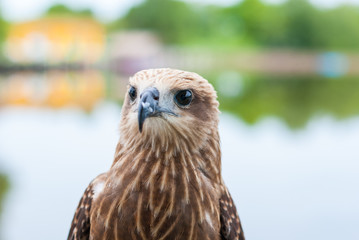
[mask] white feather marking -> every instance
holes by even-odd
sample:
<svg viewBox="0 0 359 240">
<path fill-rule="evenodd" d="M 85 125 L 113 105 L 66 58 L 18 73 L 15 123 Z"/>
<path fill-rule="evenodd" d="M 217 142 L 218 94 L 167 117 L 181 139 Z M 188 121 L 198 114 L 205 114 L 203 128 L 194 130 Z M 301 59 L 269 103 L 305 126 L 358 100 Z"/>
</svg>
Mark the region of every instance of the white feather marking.
<svg viewBox="0 0 359 240">
<path fill-rule="evenodd" d="M 94 193 L 93 198 L 94 199 L 96 199 L 101 192 L 103 191 L 104 187 L 104 182 L 100 182 L 96 184 L 93 188 Z"/>
<path fill-rule="evenodd" d="M 205 214 L 205 218 L 207 222 L 212 229 L 214 229 L 213 223 L 211 218 L 208 212 L 206 210 Z"/>
</svg>

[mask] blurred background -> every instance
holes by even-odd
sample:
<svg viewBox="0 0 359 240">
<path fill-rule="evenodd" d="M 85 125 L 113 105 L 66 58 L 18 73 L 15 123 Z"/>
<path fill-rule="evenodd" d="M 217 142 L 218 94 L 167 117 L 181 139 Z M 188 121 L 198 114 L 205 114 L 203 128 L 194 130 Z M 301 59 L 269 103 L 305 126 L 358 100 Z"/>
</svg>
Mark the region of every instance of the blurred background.
<svg viewBox="0 0 359 240">
<path fill-rule="evenodd" d="M 118 126 L 122 102 L 128 77 L 142 69 L 158 67 L 172 67 L 199 73 L 211 82 L 218 92 L 221 112 L 220 131 L 223 153 L 223 176 L 237 205 L 248 240 L 276 239 L 359 240 L 359 25 L 359 2 L 355 0 L 217 0 L 104 0 L 100 1 L 84 0 L 0 0 L 0 240 L 35 239 L 65 239 L 77 204 L 88 183 L 96 176 L 110 167 L 118 137 Z"/>
</svg>

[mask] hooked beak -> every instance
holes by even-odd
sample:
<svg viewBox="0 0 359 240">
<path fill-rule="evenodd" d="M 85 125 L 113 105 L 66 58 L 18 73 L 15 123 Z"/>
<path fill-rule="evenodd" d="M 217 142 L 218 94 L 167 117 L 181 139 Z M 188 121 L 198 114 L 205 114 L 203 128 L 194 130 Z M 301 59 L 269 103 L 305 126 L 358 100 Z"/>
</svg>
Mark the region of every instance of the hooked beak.
<svg viewBox="0 0 359 240">
<path fill-rule="evenodd" d="M 142 132 L 143 125 L 146 118 L 152 117 L 156 117 L 160 116 L 164 113 L 169 114 L 174 116 L 178 115 L 168 109 L 160 107 L 159 104 L 159 92 L 156 88 L 152 87 L 151 87 L 144 90 L 140 96 L 140 99 L 138 109 L 138 117 L 139 131 Z"/>
</svg>

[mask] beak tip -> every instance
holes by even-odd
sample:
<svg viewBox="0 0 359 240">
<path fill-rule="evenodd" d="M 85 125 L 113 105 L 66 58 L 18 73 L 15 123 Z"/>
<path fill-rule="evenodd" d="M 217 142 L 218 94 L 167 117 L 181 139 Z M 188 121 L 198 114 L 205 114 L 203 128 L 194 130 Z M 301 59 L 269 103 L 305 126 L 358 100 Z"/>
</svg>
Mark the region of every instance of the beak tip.
<svg viewBox="0 0 359 240">
<path fill-rule="evenodd" d="M 142 133 L 144 121 L 144 119 L 139 119 L 138 124 L 140 134 L 141 133 Z"/>
</svg>

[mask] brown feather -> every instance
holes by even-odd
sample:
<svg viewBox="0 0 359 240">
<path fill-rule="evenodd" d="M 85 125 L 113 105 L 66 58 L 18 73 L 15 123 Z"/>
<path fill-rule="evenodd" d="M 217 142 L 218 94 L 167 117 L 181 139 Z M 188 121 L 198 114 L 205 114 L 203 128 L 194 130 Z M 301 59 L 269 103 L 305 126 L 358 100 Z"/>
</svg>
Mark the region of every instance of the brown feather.
<svg viewBox="0 0 359 240">
<path fill-rule="evenodd" d="M 82 197 L 79 204 L 72 222 L 68 237 L 67 239 L 70 240 L 85 240 L 89 239 L 90 233 L 90 211 L 92 202 L 92 198 L 93 194 L 91 183 L 88 188 L 85 191 L 85 192 Z"/>
<path fill-rule="evenodd" d="M 172 117 L 166 116 L 146 119 L 142 133 L 138 132 L 137 115 L 137 102 L 131 102 L 126 95 L 122 111 L 120 130 L 120 138 L 116 150 L 115 158 L 110 170 L 92 183 L 86 191 L 76 212 L 68 239 L 91 239 L 95 240 L 104 239 L 202 239 L 221 240 L 244 239 L 242 230 L 235 207 L 231 198 L 223 183 L 221 175 L 221 156 L 218 129 L 218 105 L 216 93 L 211 85 L 204 79 L 197 74 L 171 69 L 153 69 L 139 72 L 130 81 L 130 85 L 136 87 L 139 92 L 150 86 L 158 89 L 160 93 L 160 101 L 167 102 L 172 101 L 171 94 L 181 89 L 191 89 L 195 96 L 189 107 L 182 109 L 170 104 L 179 117 Z M 162 100 L 167 95 L 167 100 Z M 101 188 L 97 190 L 99 183 Z"/>
<path fill-rule="evenodd" d="M 221 234 L 222 240 L 243 240 L 245 239 L 241 224 L 236 208 L 234 204 L 231 196 L 226 187 L 225 190 L 222 195 L 220 199 L 220 212 L 221 230 Z"/>
</svg>

